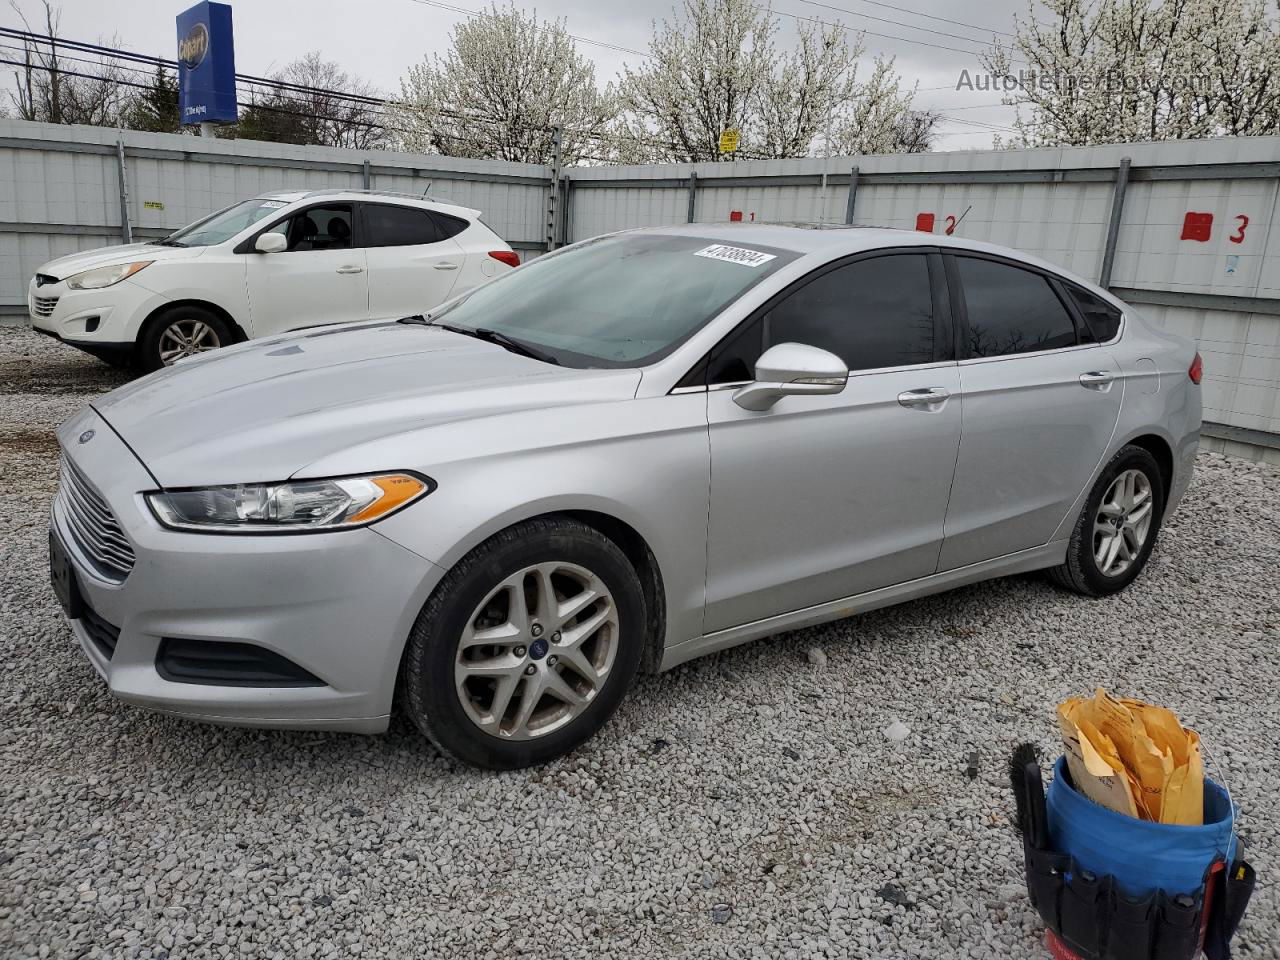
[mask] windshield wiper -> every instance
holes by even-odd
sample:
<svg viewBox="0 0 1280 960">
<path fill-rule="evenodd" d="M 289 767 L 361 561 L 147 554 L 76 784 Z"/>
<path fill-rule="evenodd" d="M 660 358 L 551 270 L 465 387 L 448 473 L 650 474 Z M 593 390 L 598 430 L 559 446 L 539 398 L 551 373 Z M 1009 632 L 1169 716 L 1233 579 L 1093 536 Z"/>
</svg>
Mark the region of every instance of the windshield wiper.
<svg viewBox="0 0 1280 960">
<path fill-rule="evenodd" d="M 151 245 L 160 245 L 176 247 L 184 247 L 188 246 L 186 243 L 166 237 L 158 240 L 151 241 Z"/>
<path fill-rule="evenodd" d="M 399 318 L 396 322 L 403 324 L 425 325 L 428 326 L 432 325 L 428 315 L 416 314 Z"/>
<path fill-rule="evenodd" d="M 467 328 L 439 322 L 420 319 L 421 315 L 403 318 L 398 322 L 411 323 L 421 323 L 498 345 L 511 352 L 552 365 L 561 365 L 560 361 L 549 354 L 497 331 L 486 328 Z"/>
</svg>

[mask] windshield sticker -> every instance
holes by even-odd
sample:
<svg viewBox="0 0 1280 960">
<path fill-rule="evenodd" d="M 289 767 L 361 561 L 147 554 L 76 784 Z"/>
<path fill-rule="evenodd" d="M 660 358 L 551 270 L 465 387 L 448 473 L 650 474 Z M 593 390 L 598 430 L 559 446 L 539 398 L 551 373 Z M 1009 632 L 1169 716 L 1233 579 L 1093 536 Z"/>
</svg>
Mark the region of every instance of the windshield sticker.
<svg viewBox="0 0 1280 960">
<path fill-rule="evenodd" d="M 695 252 L 695 255 L 751 267 L 758 267 L 776 258 L 775 255 L 765 253 L 745 248 L 719 244 L 713 244 Z"/>
<path fill-rule="evenodd" d="M 273 209 L 282 208 L 288 205 L 285 201 L 267 200 L 262 202 L 261 208 L 266 209 Z"/>
</svg>

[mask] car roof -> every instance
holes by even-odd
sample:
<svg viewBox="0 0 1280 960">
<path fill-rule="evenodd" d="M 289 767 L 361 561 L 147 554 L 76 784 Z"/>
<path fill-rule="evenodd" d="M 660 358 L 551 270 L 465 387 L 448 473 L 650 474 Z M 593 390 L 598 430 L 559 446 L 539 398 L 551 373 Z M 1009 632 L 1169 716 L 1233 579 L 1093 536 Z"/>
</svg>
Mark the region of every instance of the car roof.
<svg viewBox="0 0 1280 960">
<path fill-rule="evenodd" d="M 694 236 L 729 245 L 756 244 L 808 255 L 818 255 L 828 259 L 884 248 L 918 246 L 987 253 L 1022 262 L 1070 279 L 1093 289 L 1095 285 L 1058 265 L 1018 250 L 992 243 L 901 228 L 853 226 L 830 224 L 774 224 L 758 223 L 699 223 L 666 227 L 643 228 L 635 232 Z"/>
<path fill-rule="evenodd" d="M 443 212 L 475 219 L 479 218 L 481 211 L 438 197 L 430 197 L 400 192 L 366 189 L 330 188 L 321 190 L 303 191 L 299 190 L 270 192 L 261 195 L 258 199 L 279 201 L 291 204 L 305 200 L 321 199 L 354 201 L 361 200 L 385 200 L 406 205 L 420 206 L 429 209 L 437 209 Z"/>
</svg>

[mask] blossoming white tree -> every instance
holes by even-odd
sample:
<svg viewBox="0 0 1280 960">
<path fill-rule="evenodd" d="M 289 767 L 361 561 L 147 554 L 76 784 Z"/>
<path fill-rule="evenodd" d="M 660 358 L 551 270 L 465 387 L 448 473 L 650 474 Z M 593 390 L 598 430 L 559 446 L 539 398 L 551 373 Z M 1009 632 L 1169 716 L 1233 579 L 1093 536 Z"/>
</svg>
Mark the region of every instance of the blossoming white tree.
<svg viewBox="0 0 1280 960">
<path fill-rule="evenodd" d="M 495 4 L 488 13 L 455 26 L 450 51 L 411 68 L 401 82 L 402 98 L 388 111 L 402 150 L 535 163 L 550 162 L 554 127 L 562 128 L 562 157 L 570 164 L 596 151 L 596 141 L 615 112 L 613 87 L 597 88 L 593 64 L 578 53 L 563 21 L 538 21 L 536 14 L 526 15 L 513 6 L 499 9 Z"/>
<path fill-rule="evenodd" d="M 679 16 L 655 25 L 647 62 L 625 70 L 619 86 L 623 116 L 616 126 L 618 159 L 633 161 L 708 161 L 746 157 L 793 157 L 810 155 L 822 144 L 833 152 L 878 153 L 928 149 L 934 121 L 930 114 L 912 114 L 913 92 L 902 92 L 892 62 L 878 59 L 867 82 L 858 80 L 858 62 L 866 50 L 860 34 L 851 45 L 842 25 L 801 21 L 797 45 L 780 53 L 774 46 L 779 22 L 769 9 L 750 0 L 685 0 Z M 728 156 L 719 150 L 720 134 L 728 129 L 740 133 L 737 153 Z"/>
<path fill-rule="evenodd" d="M 1016 38 L 1009 45 L 995 45 L 982 59 L 991 73 L 1019 77 L 1023 82 L 1004 101 L 1030 110 L 1015 122 L 1014 146 L 1076 144 L 1280 133 L 1280 30 L 1262 0 L 1032 0 L 1027 17 L 1016 19 Z"/>
</svg>

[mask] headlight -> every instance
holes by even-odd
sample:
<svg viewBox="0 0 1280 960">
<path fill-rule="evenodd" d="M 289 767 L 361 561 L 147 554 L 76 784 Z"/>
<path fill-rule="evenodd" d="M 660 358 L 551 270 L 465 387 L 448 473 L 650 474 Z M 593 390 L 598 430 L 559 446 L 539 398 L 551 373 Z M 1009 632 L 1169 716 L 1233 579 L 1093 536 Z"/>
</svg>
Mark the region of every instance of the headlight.
<svg viewBox="0 0 1280 960">
<path fill-rule="evenodd" d="M 111 286 L 133 275 L 150 265 L 154 261 L 141 261 L 97 268 L 76 274 L 66 279 L 69 289 L 80 290 L 98 289 Z"/>
<path fill-rule="evenodd" d="M 435 486 L 430 480 L 406 472 L 345 478 L 294 481 L 281 483 L 225 485 L 148 493 L 146 499 L 157 519 L 166 527 L 188 531 L 255 534 L 288 533 L 358 527 L 383 518 L 428 494 Z"/>
</svg>

